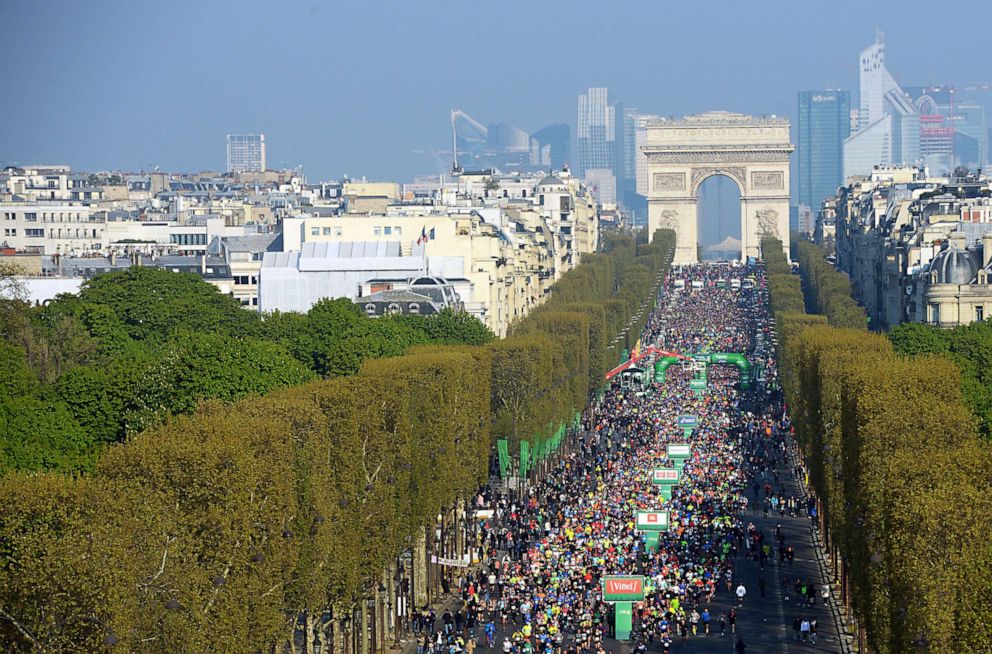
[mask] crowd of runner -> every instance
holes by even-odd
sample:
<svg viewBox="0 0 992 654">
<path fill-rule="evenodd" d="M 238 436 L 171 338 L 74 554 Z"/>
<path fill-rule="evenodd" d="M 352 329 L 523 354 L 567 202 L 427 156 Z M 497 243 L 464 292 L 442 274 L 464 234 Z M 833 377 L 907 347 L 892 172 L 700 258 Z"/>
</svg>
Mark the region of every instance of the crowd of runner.
<svg viewBox="0 0 992 654">
<path fill-rule="evenodd" d="M 664 383 L 645 388 L 614 383 L 601 400 L 584 415 L 583 425 L 546 479 L 519 494 L 485 490 L 494 517 L 482 524 L 480 543 L 488 555 L 484 566 L 461 579 L 462 608 L 437 615 L 427 607 L 415 617 L 419 654 L 471 654 L 478 645 L 512 654 L 605 653 L 613 624 L 612 605 L 602 601 L 601 579 L 605 575 L 644 575 L 649 584 L 645 600 L 634 604 L 634 651 L 644 652 L 649 645 L 666 653 L 674 641 L 729 634 L 740 651 L 747 645 L 736 636 L 737 621 L 754 594 L 767 592 L 763 574 L 758 589 L 747 589 L 734 570 L 744 557 L 752 557 L 758 565 L 782 565 L 784 584 L 795 584 L 796 598 L 812 602 L 816 591 L 811 581 L 788 578 L 794 553 L 781 530 L 765 534 L 748 519 L 757 512 L 794 515 L 808 511 L 803 500 L 784 493 L 780 478 L 788 472 L 789 429 L 770 351 L 771 329 L 761 268 L 753 266 L 701 265 L 676 268 L 669 275 L 643 333 L 643 342 L 689 355 L 700 352 L 739 352 L 762 365 L 764 379 L 742 391 L 734 366 L 710 366 L 706 391 L 700 395 L 689 388 L 690 368 L 672 365 Z M 698 422 L 689 439 L 693 452 L 669 501 L 650 480 L 651 469 L 673 465 L 666 457 L 666 445 L 685 440 L 675 418 L 683 414 L 697 415 Z M 637 510 L 668 510 L 670 529 L 661 535 L 657 551 L 647 551 L 644 535 L 634 529 Z M 798 619 L 797 637 L 815 639 L 815 621 Z M 719 593 L 734 601 L 729 611 L 711 611 L 709 605 Z M 753 289 L 741 281 L 756 280 Z"/>
</svg>

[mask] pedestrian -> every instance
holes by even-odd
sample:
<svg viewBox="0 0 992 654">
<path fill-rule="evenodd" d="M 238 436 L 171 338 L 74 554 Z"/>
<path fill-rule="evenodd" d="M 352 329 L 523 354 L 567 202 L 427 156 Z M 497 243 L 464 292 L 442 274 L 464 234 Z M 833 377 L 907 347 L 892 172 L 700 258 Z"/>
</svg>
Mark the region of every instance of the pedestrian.
<svg viewBox="0 0 992 654">
<path fill-rule="evenodd" d="M 738 637 L 735 648 L 737 654 L 746 654 L 746 646 L 744 642 L 741 637 Z"/>
<path fill-rule="evenodd" d="M 720 633 L 721 637 L 725 636 L 726 632 L 727 620 L 725 613 L 721 612 L 719 616 Z"/>
<path fill-rule="evenodd" d="M 745 597 L 747 592 L 745 587 L 743 583 L 740 583 L 737 588 L 735 593 L 737 598 L 737 606 L 742 606 Z"/>
</svg>

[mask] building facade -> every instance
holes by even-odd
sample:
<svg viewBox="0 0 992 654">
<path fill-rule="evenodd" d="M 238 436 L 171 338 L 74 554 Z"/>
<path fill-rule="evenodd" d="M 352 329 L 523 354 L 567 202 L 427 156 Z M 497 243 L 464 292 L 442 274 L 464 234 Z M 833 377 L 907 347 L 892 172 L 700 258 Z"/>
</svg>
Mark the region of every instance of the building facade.
<svg viewBox="0 0 992 654">
<path fill-rule="evenodd" d="M 992 306 L 992 181 L 974 174 L 951 178 L 930 176 L 926 168 L 892 167 L 878 169 L 870 176 L 860 178 L 839 190 L 832 217 L 822 216 L 817 228 L 817 237 L 824 241 L 830 236 L 827 221 L 832 218 L 837 268 L 848 274 L 856 299 L 864 306 L 874 326 L 884 330 L 905 322 L 920 322 L 942 327 L 951 327 L 987 319 Z"/>
<path fill-rule="evenodd" d="M 264 134 L 227 134 L 227 172 L 232 174 L 247 173 L 260 173 L 266 171 L 266 147 Z"/>
<path fill-rule="evenodd" d="M 806 91 L 798 93 L 797 163 L 798 204 L 811 208 L 818 208 L 824 199 L 835 195 L 844 180 L 843 157 L 843 142 L 850 134 L 850 97 L 848 91 L 834 90 L 820 91 Z"/>
<path fill-rule="evenodd" d="M 615 108 L 608 103 L 608 88 L 589 88 L 586 94 L 578 95 L 578 109 L 576 135 L 576 142 L 578 159 L 576 169 L 577 176 L 584 178 L 587 170 L 594 169 L 615 171 L 616 142 L 616 125 Z"/>
</svg>

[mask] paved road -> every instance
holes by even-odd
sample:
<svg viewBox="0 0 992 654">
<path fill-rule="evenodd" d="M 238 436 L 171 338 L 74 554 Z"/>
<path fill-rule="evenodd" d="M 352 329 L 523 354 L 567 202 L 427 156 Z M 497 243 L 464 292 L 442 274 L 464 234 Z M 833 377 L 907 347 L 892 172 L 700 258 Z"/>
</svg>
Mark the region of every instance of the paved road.
<svg viewBox="0 0 992 654">
<path fill-rule="evenodd" d="M 812 580 L 819 590 L 823 583 L 815 554 L 810 520 L 806 518 L 774 515 L 765 518 L 759 510 L 755 516 L 749 509 L 748 520 L 752 522 L 772 541 L 776 525 L 781 525 L 788 545 L 792 545 L 796 553 L 793 564 L 779 567 L 775 556 L 763 568 L 742 553 L 738 558 L 735 579 L 745 584 L 748 594 L 743 607 L 738 609 L 737 632 L 747 646 L 747 654 L 778 654 L 792 652 L 816 652 L 840 654 L 844 651 L 832 613 L 820 600 L 818 590 L 816 604 L 811 607 L 801 607 L 791 587 L 787 600 L 782 583 L 782 578 Z M 735 636 L 728 631 L 725 636 L 720 635 L 718 615 L 729 612 L 736 600 L 722 584 L 709 608 L 713 617 L 710 636 L 700 634 L 685 641 L 674 639 L 671 649 L 672 654 L 690 653 L 711 654 L 734 652 Z M 797 616 L 816 618 L 818 625 L 817 645 L 803 644 L 796 641 L 792 623 Z M 512 625 L 498 631 L 494 650 L 486 649 L 481 626 L 478 631 L 479 653 L 502 652 L 501 642 L 513 632 Z M 801 496 L 801 490 L 791 471 L 780 467 L 779 472 L 785 480 L 785 495 Z M 615 654 L 624 654 L 631 651 L 631 643 L 607 639 L 607 650 Z M 766 581 L 765 597 L 760 596 L 759 579 L 763 576 Z M 658 642 L 648 646 L 648 652 L 662 652 Z"/>
</svg>

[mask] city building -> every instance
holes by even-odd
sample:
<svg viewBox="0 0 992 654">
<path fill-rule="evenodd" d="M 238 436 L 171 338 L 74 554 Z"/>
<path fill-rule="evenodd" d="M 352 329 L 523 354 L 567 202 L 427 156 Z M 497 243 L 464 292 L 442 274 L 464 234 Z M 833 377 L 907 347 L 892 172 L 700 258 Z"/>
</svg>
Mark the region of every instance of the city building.
<svg viewBox="0 0 992 654">
<path fill-rule="evenodd" d="M 869 176 L 853 180 L 839 191 L 831 216 L 821 212 L 815 236 L 823 241 L 830 237 L 827 222 L 832 220 L 837 267 L 849 275 L 855 296 L 865 308 L 874 326 L 883 330 L 905 322 L 922 322 L 948 328 L 986 319 L 992 307 L 992 182 L 986 177 L 962 172 L 953 177 L 933 177 L 922 167 L 879 167 Z"/>
<path fill-rule="evenodd" d="M 576 142 L 578 159 L 575 173 L 584 180 L 587 170 L 606 170 L 615 171 L 616 142 L 616 120 L 614 107 L 608 104 L 608 90 L 604 88 L 589 88 L 587 93 L 578 95 L 578 110 L 576 136 Z"/>
<path fill-rule="evenodd" d="M 409 279 L 436 278 L 456 291 L 458 306 L 480 319 L 499 335 L 505 335 L 510 324 L 543 302 L 555 281 L 598 248 L 599 208 L 590 190 L 563 170 L 558 176 L 503 175 L 488 171 L 460 173 L 442 180 L 423 180 L 404 186 L 401 200 L 391 202 L 383 211 L 321 215 L 303 213 L 283 220 L 282 252 L 265 252 L 259 274 L 258 298 L 260 311 L 305 311 L 325 297 L 344 297 L 377 312 L 393 303 L 384 295 L 366 303 L 365 296 L 386 291 L 403 291 L 431 295 L 409 286 Z"/>
<path fill-rule="evenodd" d="M 817 209 L 825 198 L 833 197 L 844 181 L 843 154 L 843 144 L 850 132 L 850 99 L 848 91 L 835 90 L 807 91 L 798 93 L 797 158 L 798 204 Z"/>
<path fill-rule="evenodd" d="M 859 109 L 857 115 L 857 130 L 844 140 L 843 151 L 843 178 L 871 175 L 874 166 L 915 165 L 920 158 L 920 119 L 919 114 L 909 95 L 899 86 L 886 67 L 884 35 L 878 30 L 875 43 L 861 52 L 859 62 Z"/>
<path fill-rule="evenodd" d="M 551 170 L 562 170 L 568 168 L 571 158 L 571 127 L 567 124 L 560 123 L 547 126 L 533 133 L 532 137 L 538 144 L 541 154 L 541 165 Z"/>
<path fill-rule="evenodd" d="M 250 172 L 258 173 L 266 171 L 266 147 L 264 134 L 227 134 L 227 173 L 234 174 Z"/>
</svg>

